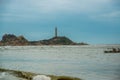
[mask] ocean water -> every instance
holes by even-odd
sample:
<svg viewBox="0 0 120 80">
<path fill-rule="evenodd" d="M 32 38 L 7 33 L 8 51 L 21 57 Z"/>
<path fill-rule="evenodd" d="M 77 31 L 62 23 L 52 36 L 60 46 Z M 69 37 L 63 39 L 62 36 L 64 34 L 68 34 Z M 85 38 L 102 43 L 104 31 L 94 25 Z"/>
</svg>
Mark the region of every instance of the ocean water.
<svg viewBox="0 0 120 80">
<path fill-rule="evenodd" d="M 84 46 L 1 46 L 0 49 L 0 67 L 3 68 L 9 69 L 20 70 L 38 73 L 45 74 L 60 75 L 71 76 L 80 78 L 84 80 L 120 80 L 120 53 L 112 54 L 114 53 L 104 53 L 104 50 L 115 47 L 116 48 L 120 48 L 120 45 L 86 45 Z"/>
</svg>

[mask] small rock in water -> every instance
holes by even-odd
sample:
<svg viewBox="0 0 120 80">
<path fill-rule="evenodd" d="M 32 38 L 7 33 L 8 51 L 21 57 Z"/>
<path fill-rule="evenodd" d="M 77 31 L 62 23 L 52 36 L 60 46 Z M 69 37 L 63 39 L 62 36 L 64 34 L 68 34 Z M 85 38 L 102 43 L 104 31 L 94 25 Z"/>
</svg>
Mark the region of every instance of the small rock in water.
<svg viewBox="0 0 120 80">
<path fill-rule="evenodd" d="M 36 75 L 38 76 L 34 76 L 33 79 L 34 80 L 51 80 L 51 78 L 47 76 L 43 75 Z"/>
</svg>

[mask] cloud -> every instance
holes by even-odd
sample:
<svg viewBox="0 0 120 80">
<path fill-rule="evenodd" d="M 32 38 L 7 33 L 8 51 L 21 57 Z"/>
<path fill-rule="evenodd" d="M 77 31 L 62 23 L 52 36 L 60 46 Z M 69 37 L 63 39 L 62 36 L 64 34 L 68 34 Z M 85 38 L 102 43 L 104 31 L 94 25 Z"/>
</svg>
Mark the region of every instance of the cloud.
<svg viewBox="0 0 120 80">
<path fill-rule="evenodd" d="M 9 4 L 7 5 L 6 6 L 6 12 L 2 14 L 3 17 L 3 21 L 25 21 L 29 20 L 28 21 L 32 20 L 33 21 L 42 20 L 42 21 L 46 19 L 49 20 L 55 20 L 56 18 L 57 17 L 61 15 L 67 15 L 71 14 L 69 15 L 83 14 L 88 16 L 95 15 L 94 17 L 98 15 L 100 13 L 101 16 L 105 16 L 105 12 L 108 11 L 113 11 L 112 6 L 112 4 L 113 0 L 9 0 Z M 110 14 L 109 15 L 110 17 Z"/>
<path fill-rule="evenodd" d="M 120 19 L 120 11 L 112 11 L 114 12 L 110 12 L 96 15 L 91 16 L 91 18 L 98 20 L 100 20 L 107 21 L 105 20 L 109 21 L 113 21 L 117 19 Z"/>
<path fill-rule="evenodd" d="M 102 8 L 106 6 L 104 5 L 109 5 L 111 1 L 112 0 L 33 0 L 35 1 L 31 0 L 30 1 L 30 5 L 33 5 L 31 6 L 35 8 L 33 9 L 36 9 L 41 12 L 50 13 L 59 12 L 57 11 L 62 12 L 60 11 L 65 12 L 73 12 L 71 13 L 78 12 L 86 12 L 95 11 L 99 9 L 99 10 L 102 9 L 104 9 Z"/>
<path fill-rule="evenodd" d="M 31 20 L 38 19 L 38 18 L 37 14 L 36 16 L 34 16 L 30 14 L 23 14 L 17 13 L 19 14 L 13 13 L 0 13 L 0 17 L 1 15 L 2 17 L 0 20 L 1 21 L 11 22 L 16 21 L 14 22 L 21 21 L 25 21 L 26 23 L 26 20 L 29 20 L 27 19 Z"/>
<path fill-rule="evenodd" d="M 32 13 L 36 12 L 41 13 L 50 13 L 48 14 L 53 13 L 62 12 L 60 11 L 65 12 L 73 12 L 71 13 L 78 12 L 89 12 L 94 11 L 98 10 L 97 11 L 104 8 L 107 4 L 108 7 L 110 3 L 111 5 L 111 0 L 9 0 L 11 1 L 9 5 L 8 4 L 8 9 L 11 10 L 16 10 L 13 12 L 18 11 L 22 12 L 21 11 L 25 12 L 29 11 L 27 12 L 32 12 Z"/>
<path fill-rule="evenodd" d="M 101 15 L 101 17 L 105 17 L 112 18 L 120 18 L 120 11 L 115 11 L 117 12 L 113 12 Z"/>
</svg>

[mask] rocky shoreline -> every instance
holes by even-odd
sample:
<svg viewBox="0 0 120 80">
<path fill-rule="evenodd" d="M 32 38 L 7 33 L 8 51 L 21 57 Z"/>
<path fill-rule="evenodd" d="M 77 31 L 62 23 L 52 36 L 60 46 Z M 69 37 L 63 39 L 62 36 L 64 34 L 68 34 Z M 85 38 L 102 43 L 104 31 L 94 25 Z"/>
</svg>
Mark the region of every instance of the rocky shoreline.
<svg viewBox="0 0 120 80">
<path fill-rule="evenodd" d="M 40 74 L 30 72 L 20 71 L 16 70 L 12 70 L 0 68 L 0 73 L 7 73 L 17 78 L 17 80 L 33 80 L 33 77 L 38 75 L 42 75 Z M 51 80 L 81 80 L 81 79 L 74 77 L 62 76 L 48 75 L 44 75 L 50 77 Z M 0 80 L 2 79 L 2 78 L 0 75 Z M 43 80 L 41 79 L 35 79 L 38 80 Z M 5 80 L 6 80 L 6 79 L 5 78 Z M 11 79 L 10 78 L 10 80 L 11 80 Z M 44 78 L 44 80 L 45 80 L 45 79 Z"/>
<path fill-rule="evenodd" d="M 77 43 L 64 36 L 56 36 L 52 38 L 48 39 L 41 40 L 35 41 L 31 41 L 27 40 L 24 36 L 17 36 L 13 34 L 5 34 L 4 36 L 3 34 L 2 40 L 0 42 L 0 46 L 19 46 L 34 45 L 88 45 L 88 44 L 83 42 L 79 43 Z"/>
</svg>

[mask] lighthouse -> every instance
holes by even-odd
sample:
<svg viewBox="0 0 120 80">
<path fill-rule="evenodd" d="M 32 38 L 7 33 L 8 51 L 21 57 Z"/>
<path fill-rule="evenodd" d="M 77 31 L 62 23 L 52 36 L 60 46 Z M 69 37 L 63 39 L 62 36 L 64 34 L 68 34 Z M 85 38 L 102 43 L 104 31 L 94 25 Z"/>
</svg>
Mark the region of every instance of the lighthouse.
<svg viewBox="0 0 120 80">
<path fill-rule="evenodd" d="M 55 37 L 57 37 L 57 27 L 55 27 Z"/>
</svg>

